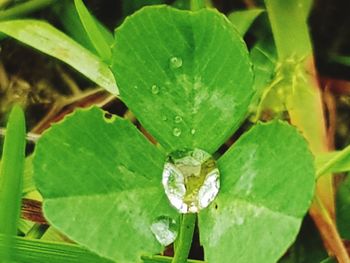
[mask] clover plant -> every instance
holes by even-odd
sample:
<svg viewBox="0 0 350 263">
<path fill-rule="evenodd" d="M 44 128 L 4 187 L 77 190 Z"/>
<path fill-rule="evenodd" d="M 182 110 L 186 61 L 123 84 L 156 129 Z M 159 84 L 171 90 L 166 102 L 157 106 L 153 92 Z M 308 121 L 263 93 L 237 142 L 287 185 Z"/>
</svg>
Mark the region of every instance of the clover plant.
<svg viewBox="0 0 350 263">
<path fill-rule="evenodd" d="M 198 11 L 184 11 L 165 6 L 145 7 L 129 17 L 116 29 L 111 58 L 111 66 L 122 100 L 135 115 L 137 119 L 158 143 L 153 144 L 130 121 L 117 116 L 112 116 L 99 108 L 79 109 L 46 131 L 35 146 L 34 171 L 36 184 L 44 199 L 44 212 L 49 223 L 74 241 L 103 257 L 116 262 L 142 262 L 142 256 L 151 256 L 162 252 L 164 247 L 175 241 L 175 255 L 172 262 L 186 262 L 197 218 L 200 239 L 204 252 L 206 262 L 276 262 L 293 242 L 299 230 L 302 220 L 312 201 L 315 175 L 314 161 L 305 140 L 295 127 L 283 121 L 259 122 L 238 138 L 224 154 L 219 149 L 237 130 L 247 116 L 256 93 L 251 61 L 245 44 L 240 34 L 226 17 L 213 9 L 202 9 Z"/>
</svg>

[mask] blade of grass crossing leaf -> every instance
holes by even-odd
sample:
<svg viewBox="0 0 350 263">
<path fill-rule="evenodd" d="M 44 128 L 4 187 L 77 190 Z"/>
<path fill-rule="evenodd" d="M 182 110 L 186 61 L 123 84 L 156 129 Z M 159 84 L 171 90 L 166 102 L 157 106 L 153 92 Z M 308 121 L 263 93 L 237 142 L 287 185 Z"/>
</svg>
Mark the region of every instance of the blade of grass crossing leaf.
<svg viewBox="0 0 350 263">
<path fill-rule="evenodd" d="M 17 20 L 2 22 L 0 22 L 0 31 L 19 41 L 36 49 L 46 54 L 54 57 L 68 64 L 88 78 L 113 94 L 118 96 L 119 92 L 114 77 L 107 64 L 103 63 L 100 58 L 97 57 L 89 51 L 69 37 L 46 22 L 35 20 L 29 20 Z"/>
<path fill-rule="evenodd" d="M 7 130 L 4 143 L 3 156 L 0 169 L 0 232 L 6 236 L 17 235 L 17 222 L 19 217 L 21 201 L 25 151 L 25 124 L 23 110 L 18 106 L 14 106 L 10 114 L 7 126 Z M 3 241 L 4 246 L 2 262 L 8 262 L 11 258 L 11 239 L 6 237 Z"/>
<path fill-rule="evenodd" d="M 108 41 L 103 35 L 93 17 L 85 6 L 82 0 L 74 0 L 75 6 L 81 21 L 89 38 L 91 42 L 94 46 L 99 55 L 104 61 L 109 62 L 111 58 L 111 48 L 108 42 Z"/>
<path fill-rule="evenodd" d="M 55 242 L 51 242 L 34 239 L 30 239 L 19 237 L 14 237 L 14 259 L 22 263 L 83 263 L 113 263 L 110 260 L 102 258 L 95 254 L 79 246 L 72 244 Z M 171 257 L 157 256 L 142 256 L 143 263 L 170 263 L 172 259 Z M 0 257 L 2 256 L 1 251 L 3 251 L 4 245 L 3 246 L 4 235 L 0 235 Z M 203 261 L 195 260 L 188 260 L 187 263 L 204 263 Z"/>
<path fill-rule="evenodd" d="M 83 263 L 111 263 L 113 262 L 108 260 L 100 257 L 76 245 L 53 242 L 42 241 L 40 240 L 29 239 L 18 237 L 14 237 L 13 241 L 15 245 L 14 248 L 13 258 L 16 262 L 25 263 Z M 0 235 L 0 259 L 3 255 L 1 253 L 4 247 L 3 243 L 4 237 L 3 235 Z"/>
</svg>

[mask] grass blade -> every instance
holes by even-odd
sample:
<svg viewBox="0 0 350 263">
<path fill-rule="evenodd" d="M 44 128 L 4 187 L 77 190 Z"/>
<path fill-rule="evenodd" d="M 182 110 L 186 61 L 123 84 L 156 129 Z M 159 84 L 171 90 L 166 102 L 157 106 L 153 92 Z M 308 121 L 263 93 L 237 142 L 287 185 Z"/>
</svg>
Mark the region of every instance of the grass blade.
<svg viewBox="0 0 350 263">
<path fill-rule="evenodd" d="M 17 223 L 19 218 L 21 202 L 23 176 L 25 153 L 25 125 L 24 114 L 22 110 L 19 106 L 14 106 L 10 114 L 7 127 L 3 151 L 3 155 L 0 170 L 0 233 L 8 237 L 17 234 Z M 4 254 L 2 258 L 4 263 L 11 258 L 11 238 L 4 238 L 2 243 L 5 247 L 3 251 Z"/>
<path fill-rule="evenodd" d="M 111 59 L 111 48 L 108 42 L 108 39 L 106 39 L 100 30 L 92 15 L 90 14 L 88 10 L 85 6 L 82 0 L 75 0 L 74 3 L 79 16 L 81 21 L 90 40 L 99 55 L 104 61 L 109 62 Z"/>
</svg>

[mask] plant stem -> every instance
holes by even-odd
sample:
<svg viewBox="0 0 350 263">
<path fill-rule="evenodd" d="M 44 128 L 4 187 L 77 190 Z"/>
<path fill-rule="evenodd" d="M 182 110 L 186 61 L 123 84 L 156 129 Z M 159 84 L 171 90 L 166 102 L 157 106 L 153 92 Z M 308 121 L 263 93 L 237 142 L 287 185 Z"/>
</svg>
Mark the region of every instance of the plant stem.
<svg viewBox="0 0 350 263">
<path fill-rule="evenodd" d="M 307 17 L 310 6 L 310 0 L 265 0 L 278 54 L 279 62 L 288 69 L 288 60 L 299 61 L 300 64 L 295 64 L 294 68 L 289 66 L 289 70 L 284 72 L 284 77 L 290 79 L 288 88 L 292 91 L 287 106 L 292 125 L 294 125 L 301 131 L 308 142 L 311 150 L 316 155 L 328 151 L 326 128 L 321 93 L 316 76 L 314 62 L 312 46 L 308 31 L 307 21 Z M 315 200 L 311 206 L 310 213 L 320 232 L 325 245 L 330 254 L 334 254 L 341 263 L 350 263 L 349 257 L 344 253 L 345 249 L 336 227 L 335 220 L 335 206 L 334 201 L 333 178 L 330 173 L 318 179 L 317 183 Z"/>
<path fill-rule="evenodd" d="M 54 3 L 57 0 L 34 0 L 19 4 L 13 7 L 3 11 L 0 11 L 0 21 L 15 18 L 21 16 L 37 11 L 46 7 Z"/>
<path fill-rule="evenodd" d="M 316 174 L 317 178 L 323 175 L 328 173 L 329 169 L 330 169 L 339 162 L 340 162 L 349 156 L 350 152 L 350 145 L 338 153 L 331 159 L 321 167 L 318 169 Z"/>
<path fill-rule="evenodd" d="M 196 11 L 200 9 L 205 7 L 205 4 L 204 0 L 190 0 L 190 8 L 192 11 Z"/>
<path fill-rule="evenodd" d="M 172 263 L 186 263 L 187 261 L 188 255 L 191 247 L 193 235 L 196 219 L 197 214 L 193 213 L 188 213 L 190 214 L 183 214 L 181 225 L 179 238 L 177 244 L 174 257 L 172 261 Z"/>
</svg>

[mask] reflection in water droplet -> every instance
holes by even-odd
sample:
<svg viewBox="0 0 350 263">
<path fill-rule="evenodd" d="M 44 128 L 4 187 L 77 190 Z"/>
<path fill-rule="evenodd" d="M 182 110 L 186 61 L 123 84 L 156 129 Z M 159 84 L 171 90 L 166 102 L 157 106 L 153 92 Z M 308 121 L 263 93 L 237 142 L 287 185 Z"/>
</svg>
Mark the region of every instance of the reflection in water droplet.
<svg viewBox="0 0 350 263">
<path fill-rule="evenodd" d="M 174 128 L 173 131 L 173 135 L 177 137 L 179 137 L 181 134 L 181 129 L 179 128 Z"/>
<path fill-rule="evenodd" d="M 171 218 L 165 216 L 161 216 L 155 219 L 151 226 L 151 230 L 160 244 L 164 246 L 167 246 L 174 242 L 177 236 L 177 225 L 175 220 Z"/>
<path fill-rule="evenodd" d="M 170 67 L 176 69 L 181 67 L 183 62 L 181 58 L 179 57 L 171 57 L 170 60 Z"/>
<path fill-rule="evenodd" d="M 196 130 L 195 129 L 191 129 L 191 133 L 193 136 L 196 132 Z"/>
<path fill-rule="evenodd" d="M 162 181 L 167 196 L 171 204 L 182 213 L 195 213 L 208 206 L 215 198 L 218 193 L 220 185 L 219 178 L 220 174 L 215 161 L 209 153 L 199 149 L 195 149 L 193 150 L 187 150 L 175 151 L 169 155 L 164 167 Z"/>
<path fill-rule="evenodd" d="M 153 85 L 151 88 L 152 93 L 154 94 L 158 94 L 159 92 L 159 87 L 157 85 Z"/>
<path fill-rule="evenodd" d="M 176 116 L 174 120 L 176 124 L 177 123 L 180 123 L 182 121 L 182 117 L 180 116 Z"/>
</svg>

